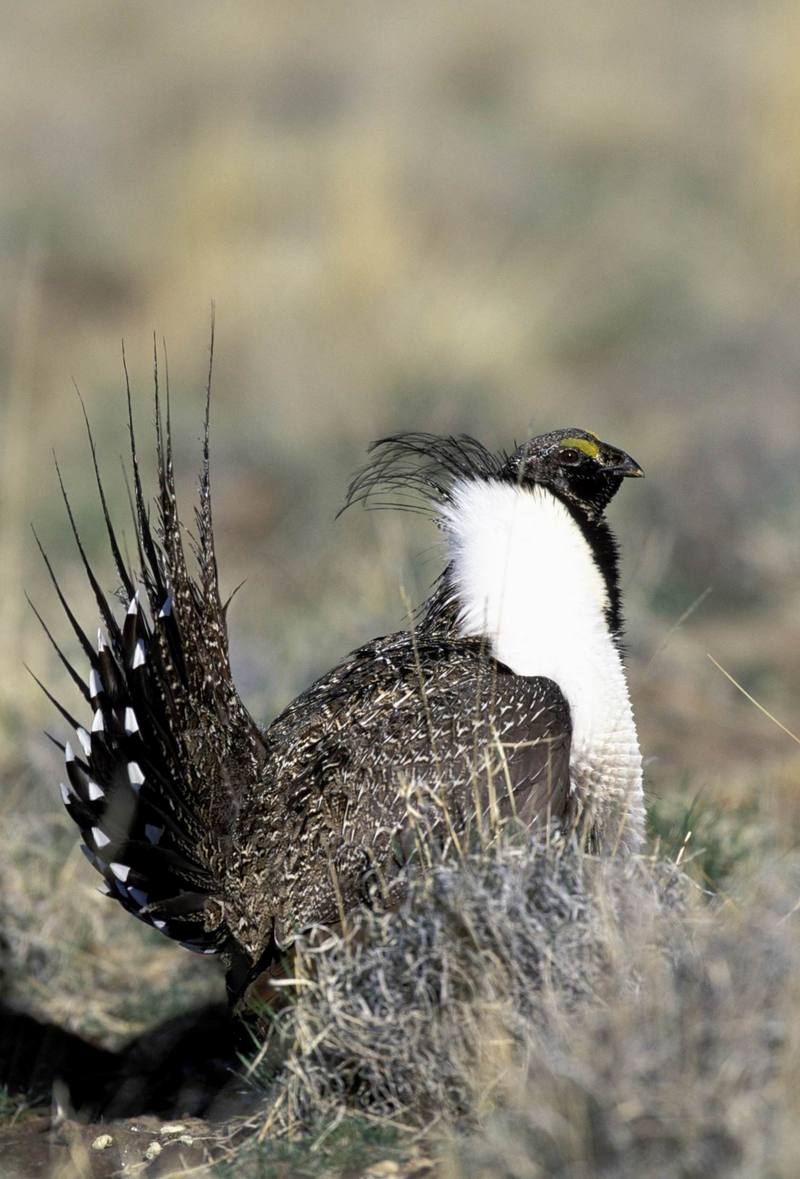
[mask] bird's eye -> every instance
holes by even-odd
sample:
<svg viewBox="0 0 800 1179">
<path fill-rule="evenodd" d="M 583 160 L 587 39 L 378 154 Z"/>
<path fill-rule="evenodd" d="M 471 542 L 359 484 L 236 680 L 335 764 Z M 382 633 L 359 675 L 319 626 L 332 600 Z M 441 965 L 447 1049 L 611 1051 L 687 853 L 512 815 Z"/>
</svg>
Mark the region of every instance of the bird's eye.
<svg viewBox="0 0 800 1179">
<path fill-rule="evenodd" d="M 565 447 L 560 450 L 559 457 L 562 464 L 569 466 L 575 466 L 581 463 L 584 457 L 581 451 L 572 447 Z"/>
</svg>

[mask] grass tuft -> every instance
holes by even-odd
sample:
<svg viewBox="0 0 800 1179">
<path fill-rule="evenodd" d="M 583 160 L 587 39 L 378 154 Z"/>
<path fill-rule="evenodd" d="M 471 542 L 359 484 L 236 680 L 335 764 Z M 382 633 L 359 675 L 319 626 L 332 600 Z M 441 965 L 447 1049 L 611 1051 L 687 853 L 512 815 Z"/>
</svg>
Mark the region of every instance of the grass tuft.
<svg viewBox="0 0 800 1179">
<path fill-rule="evenodd" d="M 411 881 L 407 900 L 396 913 L 358 912 L 343 936 L 331 935 L 322 948 L 307 941 L 300 946 L 295 971 L 299 981 L 293 1003 L 273 1019 L 262 1050 L 251 1064 L 250 1074 L 271 1098 L 264 1134 L 316 1131 L 343 1110 L 392 1118 L 411 1126 L 453 1125 L 491 1106 L 494 1092 L 533 1034 L 566 1019 L 573 1010 L 606 996 L 609 979 L 633 995 L 636 979 L 618 966 L 625 959 L 620 940 L 647 922 L 666 921 L 691 899 L 692 885 L 674 866 L 641 859 L 614 862 L 591 857 L 550 833 L 527 839 L 502 839 L 453 863 L 441 863 Z M 283 1066 L 275 1069 L 275 1043 L 290 1044 Z"/>
</svg>

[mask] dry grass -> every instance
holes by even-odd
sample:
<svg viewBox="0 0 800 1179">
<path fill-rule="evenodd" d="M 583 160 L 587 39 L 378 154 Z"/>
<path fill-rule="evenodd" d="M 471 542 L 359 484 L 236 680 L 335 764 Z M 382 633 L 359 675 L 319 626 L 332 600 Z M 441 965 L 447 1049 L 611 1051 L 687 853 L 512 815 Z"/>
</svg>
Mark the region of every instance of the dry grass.
<svg viewBox="0 0 800 1179">
<path fill-rule="evenodd" d="M 619 929 L 646 920 L 652 932 L 656 910 L 664 923 L 685 882 L 678 871 L 659 881 L 651 863 L 637 859 L 623 865 L 583 856 L 554 833 L 549 837 L 493 843 L 452 863 L 442 863 L 412 881 L 409 900 L 397 914 L 358 913 L 343 939 L 329 938 L 323 949 L 304 948 L 296 967 L 300 988 L 290 1008 L 275 1018 L 273 1037 L 293 1044 L 268 1115 L 267 1132 L 317 1125 L 343 1108 L 420 1124 L 453 1124 L 489 1109 L 502 1077 L 528 1038 L 566 1020 L 579 1005 L 605 997 L 609 974 L 621 979 Z M 261 1052 L 269 1062 L 272 1046 L 268 1037 Z M 634 975 L 622 986 L 633 997 Z"/>
<path fill-rule="evenodd" d="M 796 871 L 749 897 L 745 907 L 712 913 L 695 913 L 666 925 L 652 907 L 633 935 L 616 930 L 611 941 L 616 952 L 603 990 L 577 1013 L 550 1026 L 543 1036 L 527 1037 L 522 1058 L 504 1074 L 492 1111 L 468 1141 L 457 1148 L 452 1171 L 461 1177 L 596 1176 L 788 1176 L 795 1172 L 798 1147 L 796 1093 L 798 932 L 786 918 L 793 905 L 797 882 Z"/>
<path fill-rule="evenodd" d="M 361 1120 L 381 1126 L 396 1155 L 409 1154 L 420 1134 L 447 1179 L 576 1177 L 792 1176 L 797 1156 L 798 945 L 795 908 L 800 886 L 796 859 L 761 873 L 757 882 L 739 886 L 737 904 L 704 895 L 670 860 L 600 861 L 542 835 L 530 841 L 500 839 L 455 864 L 442 864 L 412 882 L 408 903 L 394 915 L 359 914 L 344 938 L 330 937 L 322 950 L 307 945 L 298 965 L 296 998 L 278 1017 L 249 1071 L 266 1087 L 266 1114 L 257 1139 L 236 1156 L 240 1174 L 269 1174 L 280 1158 L 293 1157 L 302 1171 L 304 1150 L 332 1134 Z M 288 1133 L 306 1145 L 288 1157 L 275 1138 Z"/>
</svg>

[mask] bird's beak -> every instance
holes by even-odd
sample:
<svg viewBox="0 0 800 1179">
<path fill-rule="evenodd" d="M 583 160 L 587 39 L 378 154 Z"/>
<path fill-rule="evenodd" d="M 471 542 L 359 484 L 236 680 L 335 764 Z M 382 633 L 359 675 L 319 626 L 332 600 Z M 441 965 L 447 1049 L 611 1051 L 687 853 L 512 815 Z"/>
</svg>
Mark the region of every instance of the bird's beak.
<svg viewBox="0 0 800 1179">
<path fill-rule="evenodd" d="M 644 477 L 644 472 L 631 456 L 619 449 L 607 452 L 603 467 L 604 473 L 625 477 Z"/>
</svg>

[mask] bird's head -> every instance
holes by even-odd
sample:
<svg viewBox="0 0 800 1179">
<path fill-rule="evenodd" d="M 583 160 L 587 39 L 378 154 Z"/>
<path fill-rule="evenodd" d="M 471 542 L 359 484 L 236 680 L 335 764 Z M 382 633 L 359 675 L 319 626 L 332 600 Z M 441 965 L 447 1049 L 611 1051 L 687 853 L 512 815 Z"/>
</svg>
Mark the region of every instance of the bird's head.
<svg viewBox="0 0 800 1179">
<path fill-rule="evenodd" d="M 426 433 L 405 433 L 383 438 L 372 444 L 370 460 L 352 479 L 344 507 L 360 502 L 376 508 L 392 508 L 425 513 L 442 524 L 451 514 L 458 488 L 477 482 L 514 484 L 522 488 L 544 487 L 563 502 L 580 527 L 606 580 L 609 602 L 607 610 L 608 625 L 617 640 L 622 628 L 617 572 L 617 545 L 602 514 L 626 477 L 642 477 L 643 471 L 627 453 L 576 427 L 551 431 L 531 439 L 511 452 L 492 452 L 471 436 L 438 436 Z M 450 565 L 435 590 L 424 606 L 422 626 L 455 625 Z"/>
<path fill-rule="evenodd" d="M 591 518 L 598 517 L 616 493 L 625 477 L 642 477 L 644 473 L 637 463 L 626 452 L 601 440 L 593 433 L 576 428 L 567 428 L 541 435 L 519 446 L 507 459 L 503 472 L 503 478 L 523 485 L 539 485 L 547 487 L 562 499 L 586 513 Z"/>
<path fill-rule="evenodd" d="M 390 507 L 436 514 L 440 505 L 450 503 L 453 485 L 464 480 L 504 481 L 527 486 L 545 486 L 586 519 L 597 522 L 626 476 L 643 476 L 643 471 L 627 453 L 601 440 L 589 431 L 569 427 L 539 435 L 510 452 L 491 452 L 475 439 L 465 435 L 444 437 L 423 433 L 399 434 L 378 440 L 370 447 L 371 459 L 351 482 L 344 507 L 360 501 L 374 507 Z"/>
</svg>

